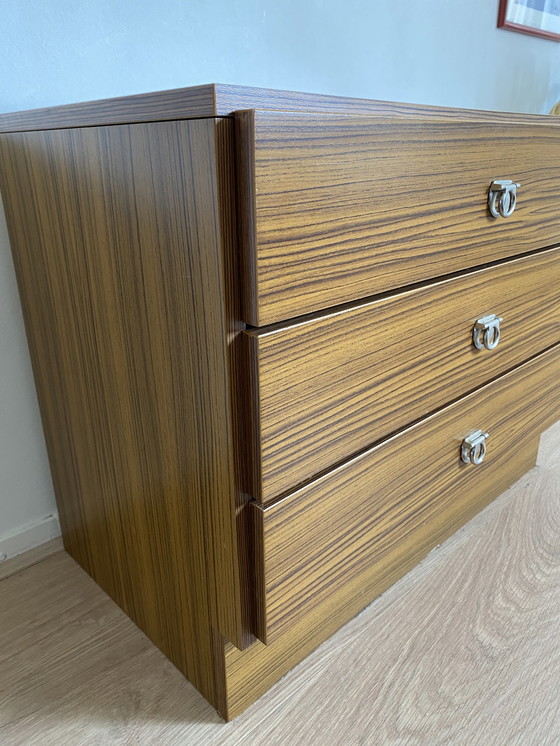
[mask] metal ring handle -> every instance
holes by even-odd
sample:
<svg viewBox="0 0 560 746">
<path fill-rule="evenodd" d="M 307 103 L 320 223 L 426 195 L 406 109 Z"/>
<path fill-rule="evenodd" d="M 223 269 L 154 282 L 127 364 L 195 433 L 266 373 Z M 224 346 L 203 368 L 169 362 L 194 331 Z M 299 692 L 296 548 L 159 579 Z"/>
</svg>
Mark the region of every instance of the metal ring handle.
<svg viewBox="0 0 560 746">
<path fill-rule="evenodd" d="M 473 344 L 477 349 L 481 350 L 485 348 L 484 339 L 484 333 L 483 329 L 477 328 L 475 327 L 473 330 Z"/>
<path fill-rule="evenodd" d="M 494 350 L 500 342 L 501 332 L 500 323 L 504 320 L 495 314 L 491 314 L 480 318 L 475 322 L 472 333 L 472 338 L 474 346 L 480 350 L 486 349 L 489 350 Z"/>
<path fill-rule="evenodd" d="M 500 193 L 499 204 L 499 212 L 502 217 L 506 218 L 510 216 L 513 212 L 515 208 L 516 204 L 516 192 L 512 190 L 507 190 Z"/>
<path fill-rule="evenodd" d="M 489 435 L 481 430 L 476 430 L 464 439 L 461 445 L 461 458 L 464 463 L 478 465 L 484 461 L 487 451 L 486 441 Z"/>
<path fill-rule="evenodd" d="M 484 440 L 472 446 L 470 450 L 470 457 L 471 463 L 477 465 L 483 462 L 486 454 L 486 444 Z"/>
<path fill-rule="evenodd" d="M 492 182 L 489 188 L 488 195 L 488 207 L 491 214 L 494 218 L 502 217 L 506 218 L 512 215 L 516 207 L 517 199 L 516 191 L 521 185 L 508 179 L 497 179 Z"/>
<path fill-rule="evenodd" d="M 492 350 L 496 348 L 500 340 L 501 331 L 500 330 L 499 324 L 498 324 L 485 330 L 484 335 L 484 347 L 488 350 Z"/>
<path fill-rule="evenodd" d="M 490 191 L 489 196 L 488 202 L 489 210 L 493 217 L 496 218 L 500 217 L 500 213 L 496 206 L 496 202 L 499 192 L 497 191 Z"/>
</svg>

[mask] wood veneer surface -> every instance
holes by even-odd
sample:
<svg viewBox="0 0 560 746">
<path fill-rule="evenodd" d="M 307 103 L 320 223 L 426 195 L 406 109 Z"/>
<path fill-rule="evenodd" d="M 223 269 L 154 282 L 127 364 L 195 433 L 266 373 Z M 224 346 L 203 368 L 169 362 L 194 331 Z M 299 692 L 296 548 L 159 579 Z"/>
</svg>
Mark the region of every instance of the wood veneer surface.
<svg viewBox="0 0 560 746">
<path fill-rule="evenodd" d="M 334 313 L 318 316 L 286 326 L 248 330 L 244 334 L 250 358 L 255 400 L 254 431 L 257 435 L 252 496 L 265 502 L 291 489 L 403 427 L 472 390 L 560 340 L 560 249 L 553 249 L 401 293 L 396 293 Z M 503 318 L 500 343 L 493 351 L 475 349 L 471 338 L 475 320 L 492 312 Z"/>
<path fill-rule="evenodd" d="M 238 109 L 259 108 L 290 110 L 303 110 L 378 115 L 419 116 L 449 119 L 462 118 L 508 122 L 515 121 L 541 123 L 548 119 L 539 115 L 448 108 L 442 107 L 371 100 L 367 99 L 219 84 L 202 85 L 100 100 L 55 106 L 26 111 L 0 114 L 0 132 L 90 126 L 217 116 L 229 116 Z"/>
<path fill-rule="evenodd" d="M 235 480 L 243 481 L 243 464 L 236 463 L 232 447 L 231 392 L 238 351 L 227 352 L 241 327 L 231 298 L 236 276 L 221 254 L 234 243 L 230 120 L 219 118 L 220 107 L 294 104 L 293 108 L 309 109 L 314 97 L 207 86 L 176 92 L 131 100 L 99 102 L 1 118 L 4 130 L 48 129 L 75 126 L 81 130 L 8 135 L 2 188 L 8 196 L 7 212 L 34 366 L 56 488 L 59 495 L 67 547 L 209 699 L 230 717 L 241 711 L 285 671 L 345 621 L 348 609 L 325 620 L 319 632 L 298 624 L 263 655 L 260 642 L 243 653 L 221 639 L 217 630 L 241 646 L 247 643 L 245 596 L 239 585 L 237 533 L 244 531 L 244 496 L 235 496 Z M 317 109 L 386 115 L 390 113 L 416 116 L 423 108 L 318 97 Z M 104 128 L 100 124 L 205 117 L 216 119 Z M 529 469 L 535 454 L 535 441 L 520 446 L 516 469 Z M 465 112 L 462 119 L 505 123 L 514 117 Z M 456 119 L 457 110 L 425 110 L 425 117 Z M 543 118 L 518 117 L 515 121 L 543 123 Z M 157 252 L 162 240 L 171 251 Z"/>
<path fill-rule="evenodd" d="M 0 741 L 7 746 L 36 743 L 45 746 L 136 743 L 277 746 L 337 746 L 341 743 L 440 746 L 472 744 L 526 746 L 555 746 L 560 740 L 557 693 L 560 688 L 560 422 L 543 435 L 537 466 L 308 657 L 235 721 L 224 725 L 216 712 L 68 555 L 61 552 L 0 583 Z"/>
<path fill-rule="evenodd" d="M 267 508 L 254 504 L 260 607 L 260 639 L 271 643 L 301 620 L 309 631 L 321 626 L 328 615 L 350 616 L 393 582 L 395 570 L 403 574 L 434 546 L 455 531 L 521 475 L 524 449 L 535 454 L 540 433 L 560 417 L 560 346 L 556 347 L 388 440 Z M 488 451 L 484 462 L 478 466 L 463 463 L 459 454 L 463 438 L 479 428 L 488 433 Z"/>
<path fill-rule="evenodd" d="M 256 326 L 274 323 L 403 286 L 559 243 L 560 219 L 557 207 L 557 185 L 560 178 L 560 132 L 556 126 L 396 119 L 259 110 L 236 114 L 241 157 L 238 161 L 242 249 L 252 270 L 246 273 L 244 321 Z M 510 218 L 492 218 L 487 207 L 488 188 L 495 178 L 509 178 L 521 183 L 516 210 Z"/>
<path fill-rule="evenodd" d="M 292 626 L 267 645 L 258 643 L 241 652 L 230 645 L 225 644 L 225 668 L 228 684 L 227 715 L 234 718 L 269 689 L 271 685 L 338 629 L 367 602 L 367 589 L 363 597 L 354 595 L 347 606 L 340 602 L 341 598 L 333 594 L 328 595 L 306 615 L 295 620 Z M 468 479 L 472 490 L 470 495 L 455 493 L 464 512 L 455 524 L 452 515 L 455 507 L 448 505 L 448 524 L 438 522 L 437 513 L 432 518 L 434 531 L 431 535 L 429 526 L 423 533 L 424 539 L 436 540 L 438 529 L 442 539 L 461 525 L 464 520 L 495 498 L 504 487 L 508 479 L 515 479 L 530 469 L 535 462 L 539 430 L 557 419 L 560 402 L 556 386 L 551 397 L 550 379 L 544 385 L 543 396 L 533 408 L 527 407 L 524 421 L 528 428 L 524 431 L 520 423 L 515 423 L 505 410 L 500 415 L 510 428 L 498 436 L 498 442 L 510 441 L 513 445 L 510 454 L 502 455 L 494 470 L 490 469 L 486 479 Z M 384 586 L 388 588 L 402 576 L 403 571 L 412 569 L 433 544 L 427 543 L 423 549 L 417 544 L 418 553 L 409 554 L 410 565 L 406 565 L 402 556 L 391 568 L 390 562 L 379 567 L 385 577 L 373 592 L 379 594 Z M 530 388 L 534 395 L 539 380 L 546 379 L 546 364 L 551 361 L 551 355 L 556 357 L 555 368 L 558 367 L 559 349 L 538 357 L 541 367 L 540 374 L 533 379 Z M 300 558 L 295 544 L 279 544 L 277 559 L 290 553 L 294 569 Z M 315 521 L 305 540 L 320 550 L 319 543 L 312 540 L 318 532 L 329 533 L 329 525 Z M 348 506 L 339 502 L 335 516 L 339 514 L 341 508 L 346 508 L 350 526 L 355 525 L 354 517 Z M 501 398 L 509 399 L 506 387 L 508 377 L 497 380 L 498 388 L 501 380 Z M 456 459 L 458 455 L 460 442 L 464 432 L 456 429 Z M 320 500 L 316 505 L 315 518 L 321 518 L 322 506 Z M 370 479 L 365 488 L 366 493 L 376 488 Z M 475 396 L 469 398 L 473 413 L 476 409 Z M 470 424 L 472 429 L 479 427 L 480 423 L 477 418 Z M 409 438 L 415 435 L 417 427 L 408 430 Z M 451 407 L 446 411 L 452 417 L 457 408 Z M 377 579 L 372 577 L 372 589 Z M 290 506 L 288 501 L 287 505 L 289 521 Z M 526 373 L 530 368 L 530 364 L 524 367 Z M 283 509 L 280 501 L 277 510 Z M 365 502 L 361 508 L 368 510 Z M 405 489 L 410 482 L 405 480 Z M 512 396 L 511 405 L 515 406 Z"/>
<path fill-rule="evenodd" d="M 66 549 L 210 700 L 215 701 L 215 677 L 211 627 L 241 645 L 245 639 L 237 558 L 233 441 L 230 408 L 223 244 L 227 218 L 218 206 L 229 181 L 217 172 L 228 164 L 215 164 L 217 143 L 232 121 L 206 120 L 3 135 L 0 140 L 3 165 L 0 178 Z"/>
</svg>

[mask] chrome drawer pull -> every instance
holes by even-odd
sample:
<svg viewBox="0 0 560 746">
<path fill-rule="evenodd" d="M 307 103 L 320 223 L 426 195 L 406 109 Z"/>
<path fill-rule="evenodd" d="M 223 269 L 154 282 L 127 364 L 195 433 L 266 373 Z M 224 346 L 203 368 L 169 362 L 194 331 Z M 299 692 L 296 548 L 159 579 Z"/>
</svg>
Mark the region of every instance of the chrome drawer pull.
<svg viewBox="0 0 560 746">
<path fill-rule="evenodd" d="M 480 350 L 484 349 L 491 350 L 496 348 L 500 340 L 500 324 L 504 319 L 493 314 L 477 319 L 473 328 L 472 336 L 475 347 Z"/>
<path fill-rule="evenodd" d="M 481 430 L 477 430 L 464 439 L 461 448 L 461 457 L 463 462 L 477 465 L 483 462 L 486 454 L 486 439 L 490 436 Z"/>
<path fill-rule="evenodd" d="M 493 217 L 497 218 L 501 216 L 505 218 L 510 216 L 514 211 L 516 204 L 516 191 L 521 185 L 510 180 L 494 180 L 489 187 L 488 200 L 489 210 Z"/>
</svg>

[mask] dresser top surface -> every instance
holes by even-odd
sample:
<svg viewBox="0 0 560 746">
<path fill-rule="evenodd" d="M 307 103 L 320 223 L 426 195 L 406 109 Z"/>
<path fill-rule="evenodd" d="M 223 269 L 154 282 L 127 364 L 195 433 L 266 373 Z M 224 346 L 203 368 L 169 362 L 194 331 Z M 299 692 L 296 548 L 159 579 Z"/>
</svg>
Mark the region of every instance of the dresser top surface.
<svg viewBox="0 0 560 746">
<path fill-rule="evenodd" d="M 219 84 L 197 86 L 38 109 L 20 112 L 0 114 L 0 133 L 117 124 L 124 124 L 192 118 L 229 116 L 238 109 L 264 109 L 380 116 L 473 120 L 505 122 L 560 124 L 560 119 L 538 114 L 520 114 L 391 102 L 318 94 Z"/>
</svg>

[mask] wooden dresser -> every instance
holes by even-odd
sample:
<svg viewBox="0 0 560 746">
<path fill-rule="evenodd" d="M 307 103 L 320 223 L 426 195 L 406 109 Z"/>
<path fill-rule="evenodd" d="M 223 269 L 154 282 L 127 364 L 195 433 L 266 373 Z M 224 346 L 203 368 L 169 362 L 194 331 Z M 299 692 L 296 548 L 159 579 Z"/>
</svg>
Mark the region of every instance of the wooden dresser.
<svg viewBox="0 0 560 746">
<path fill-rule="evenodd" d="M 446 109 L 216 85 L 200 87 L 0 116 L 0 180 L 66 549 L 227 719 L 236 716 L 306 655 L 535 464 L 540 433 L 560 417 L 560 125 L 548 117 Z"/>
</svg>

